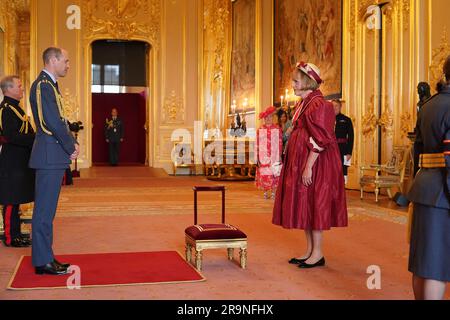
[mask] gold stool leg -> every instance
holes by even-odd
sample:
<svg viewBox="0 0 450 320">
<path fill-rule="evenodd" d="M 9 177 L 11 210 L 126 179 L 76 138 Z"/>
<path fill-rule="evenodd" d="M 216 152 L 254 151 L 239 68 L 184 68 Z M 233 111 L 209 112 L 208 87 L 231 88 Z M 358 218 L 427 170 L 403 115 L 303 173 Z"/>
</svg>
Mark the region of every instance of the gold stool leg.
<svg viewBox="0 0 450 320">
<path fill-rule="evenodd" d="M 243 248 L 242 248 L 240 250 L 240 264 L 242 269 L 246 269 L 247 263 L 247 249 Z"/>
<path fill-rule="evenodd" d="M 191 262 L 192 254 L 191 248 L 192 250 L 192 248 L 190 244 L 186 243 L 185 249 L 186 248 L 185 254 L 186 258 L 186 260 L 189 264 Z"/>
<path fill-rule="evenodd" d="M 228 255 L 228 259 L 231 260 L 233 260 L 234 253 L 234 249 L 232 248 L 227 248 Z"/>
<path fill-rule="evenodd" d="M 196 249 L 196 269 L 200 271 L 202 268 L 202 251 L 197 251 Z"/>
</svg>

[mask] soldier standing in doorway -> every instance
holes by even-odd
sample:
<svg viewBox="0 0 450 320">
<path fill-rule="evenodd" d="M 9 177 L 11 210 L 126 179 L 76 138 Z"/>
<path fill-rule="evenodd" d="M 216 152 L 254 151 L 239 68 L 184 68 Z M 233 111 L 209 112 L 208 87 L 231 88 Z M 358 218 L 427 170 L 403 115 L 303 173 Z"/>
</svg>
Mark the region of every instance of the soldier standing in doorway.
<svg viewBox="0 0 450 320">
<path fill-rule="evenodd" d="M 109 146 L 109 161 L 111 166 L 117 166 L 119 161 L 120 149 L 120 143 L 123 142 L 124 130 L 122 120 L 118 116 L 118 112 L 116 108 L 112 108 L 111 115 L 112 116 L 111 120 L 106 119 L 105 130 L 105 135 L 106 141 Z"/>
</svg>

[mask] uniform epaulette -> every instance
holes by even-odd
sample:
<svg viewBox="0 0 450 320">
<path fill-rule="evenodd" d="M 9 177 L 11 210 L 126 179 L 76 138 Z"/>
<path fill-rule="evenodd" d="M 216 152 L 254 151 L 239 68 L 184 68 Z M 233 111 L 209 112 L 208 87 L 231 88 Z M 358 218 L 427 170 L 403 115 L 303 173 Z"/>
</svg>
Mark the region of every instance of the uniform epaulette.
<svg viewBox="0 0 450 320">
<path fill-rule="evenodd" d="M 3 112 L 4 110 L 8 108 L 10 110 L 22 121 L 22 125 L 19 131 L 21 133 L 28 134 L 30 126 L 33 127 L 27 114 L 21 115 L 20 113 L 15 107 L 7 103 L 1 108 L 0 109 L 0 131 L 3 131 L 3 125 L 2 127 L 3 118 L 2 120 Z"/>
<path fill-rule="evenodd" d="M 53 134 L 47 127 L 43 118 L 42 100 L 41 95 L 41 83 L 50 84 L 54 92 L 56 101 L 59 111 L 61 117 L 64 117 L 63 112 L 63 99 L 62 97 L 56 88 L 51 82 L 46 79 L 42 79 L 37 83 L 36 90 L 36 99 L 40 126 L 41 126 L 42 131 L 48 135 L 53 135 Z"/>
</svg>

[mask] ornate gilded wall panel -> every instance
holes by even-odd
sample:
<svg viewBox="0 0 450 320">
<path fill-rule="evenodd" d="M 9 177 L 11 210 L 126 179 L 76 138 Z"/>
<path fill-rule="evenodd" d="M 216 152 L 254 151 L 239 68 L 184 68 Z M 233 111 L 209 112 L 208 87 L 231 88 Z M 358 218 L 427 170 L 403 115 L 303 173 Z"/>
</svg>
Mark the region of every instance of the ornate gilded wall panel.
<svg viewBox="0 0 450 320">
<path fill-rule="evenodd" d="M 2 43 L 0 48 L 2 51 L 0 65 L 0 77 L 7 74 L 16 74 L 20 76 L 22 80 L 24 88 L 27 89 L 29 81 L 29 57 L 30 47 L 29 0 L 11 0 L 9 1 L 0 1 L 0 28 L 2 31 Z M 27 110 L 27 97 L 22 100 L 22 106 Z M 26 95 L 28 94 L 26 89 Z"/>
<path fill-rule="evenodd" d="M 443 29 L 439 45 L 432 50 L 432 62 L 429 68 L 430 73 L 429 77 L 431 84 L 435 84 L 443 79 L 443 71 L 442 73 L 444 63 L 446 59 L 450 54 L 449 36 L 448 35 L 447 29 L 446 25 Z M 432 85 L 433 92 L 435 92 L 435 86 Z"/>
<path fill-rule="evenodd" d="M 160 37 L 160 26 L 161 6 L 160 1 L 138 0 L 123 0 L 107 1 L 93 0 L 91 1 L 82 1 L 82 10 L 84 17 L 83 21 L 84 28 L 83 32 L 86 39 L 147 39 L 153 46 L 158 47 Z"/>
<path fill-rule="evenodd" d="M 165 100 L 164 105 L 162 116 L 162 124 L 166 125 L 169 124 L 184 124 L 185 120 L 185 112 L 183 103 L 183 99 L 173 90 L 172 90 L 169 96 L 167 96 Z"/>
<path fill-rule="evenodd" d="M 383 29 L 381 33 L 376 30 L 368 28 L 367 20 L 368 16 L 367 11 L 368 7 L 386 2 L 379 0 L 352 0 L 344 4 L 344 20 L 348 29 L 344 31 L 344 75 L 343 86 L 344 98 L 347 102 L 345 112 L 355 119 L 354 127 L 360 129 L 355 131 L 355 153 L 358 158 L 353 161 L 362 164 L 378 162 L 378 144 L 381 143 L 381 162 L 385 162 L 390 156 L 394 145 L 408 145 L 407 133 L 414 128 L 416 96 L 415 89 L 420 67 L 414 62 L 418 60 L 417 53 L 419 45 L 419 34 L 416 29 L 419 14 L 412 12 L 417 6 L 416 2 L 421 0 L 391 0 L 383 7 L 381 17 L 383 24 Z M 349 187 L 358 188 L 358 170 L 351 170 Z M 381 139 L 378 141 L 378 130 L 381 130 Z M 381 57 L 379 53 L 380 43 L 382 46 Z M 380 69 L 382 76 L 380 80 Z"/>
<path fill-rule="evenodd" d="M 230 44 L 231 38 L 230 28 L 231 18 L 231 1 L 215 0 L 203 0 L 203 7 L 202 50 L 202 86 L 203 114 L 202 118 L 209 129 L 223 129 L 225 124 L 225 116 L 227 109 L 226 93 L 229 89 L 228 86 L 230 74 L 230 53 L 231 48 Z"/>
</svg>

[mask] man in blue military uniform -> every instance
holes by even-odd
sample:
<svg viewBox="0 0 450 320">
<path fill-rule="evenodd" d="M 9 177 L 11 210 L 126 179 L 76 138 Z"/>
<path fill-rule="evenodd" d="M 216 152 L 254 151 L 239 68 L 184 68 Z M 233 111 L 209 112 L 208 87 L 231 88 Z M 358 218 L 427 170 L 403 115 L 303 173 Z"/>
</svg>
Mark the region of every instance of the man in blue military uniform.
<svg viewBox="0 0 450 320">
<path fill-rule="evenodd" d="M 79 153 L 79 146 L 70 132 L 64 114 L 62 100 L 57 81 L 59 77 L 65 77 L 69 68 L 69 60 L 67 51 L 59 48 L 50 47 L 44 51 L 43 58 L 45 67 L 31 87 L 30 94 L 30 102 L 37 129 L 36 136 L 32 150 L 30 161 L 30 167 L 36 169 L 35 200 L 32 222 L 32 261 L 36 274 L 50 274 L 55 275 L 66 274 L 69 264 L 60 263 L 55 259 L 52 248 L 53 238 L 53 222 L 55 215 L 63 177 L 65 170 L 70 164 L 72 160 L 76 159 Z"/>
<path fill-rule="evenodd" d="M 109 161 L 111 166 L 117 166 L 119 161 L 120 149 L 120 143 L 123 142 L 124 130 L 122 120 L 118 116 L 118 112 L 116 108 L 113 108 L 111 112 L 111 120 L 106 119 L 105 130 L 105 135 L 106 141 L 109 146 Z"/>
<path fill-rule="evenodd" d="M 419 170 L 416 175 L 411 189 L 407 197 L 413 204 L 413 215 L 411 229 L 409 264 L 408 270 L 413 273 L 413 288 L 416 299 L 443 299 L 446 288 L 446 283 L 450 281 L 450 146 L 450 55 L 444 65 L 445 85 L 440 92 L 425 102 L 420 111 L 416 129 L 416 140 L 414 146 L 414 152 L 419 154 Z"/>
<path fill-rule="evenodd" d="M 339 100 L 333 100 L 332 102 L 334 107 L 336 116 L 335 133 L 340 151 L 343 168 L 343 172 L 345 181 L 345 184 L 347 184 L 348 178 L 348 167 L 350 166 L 352 155 L 354 143 L 354 133 L 352 121 L 350 118 L 341 113 L 342 107 L 342 102 Z"/>
<path fill-rule="evenodd" d="M 29 121 L 28 117 L 20 105 L 20 101 L 23 97 L 23 90 L 21 82 L 18 76 L 7 76 L 0 81 L 0 85 L 4 98 L 0 105 L 0 134 L 4 136 L 5 141 L 0 152 L 0 204 L 3 205 L 2 215 L 4 228 L 4 245 L 14 247 L 27 247 L 31 245 L 30 239 L 24 237 L 21 233 L 21 223 L 19 213 L 21 204 L 29 203 L 34 201 L 34 191 L 35 175 L 34 170 L 28 167 L 31 150 L 35 136 L 34 130 Z"/>
</svg>

